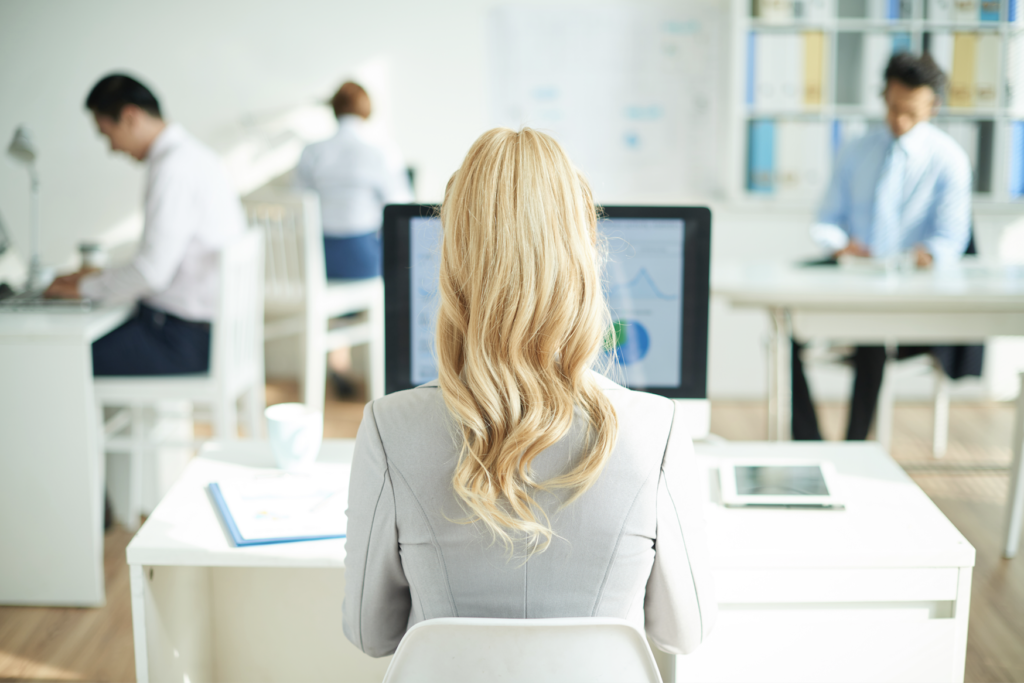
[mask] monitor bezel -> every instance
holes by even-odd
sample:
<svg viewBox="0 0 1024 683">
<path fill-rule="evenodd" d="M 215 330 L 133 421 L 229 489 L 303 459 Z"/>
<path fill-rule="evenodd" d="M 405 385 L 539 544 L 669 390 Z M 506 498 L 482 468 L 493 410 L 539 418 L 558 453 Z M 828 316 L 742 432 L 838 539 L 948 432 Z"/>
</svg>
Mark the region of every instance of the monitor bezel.
<svg viewBox="0 0 1024 683">
<path fill-rule="evenodd" d="M 683 340 L 681 352 L 681 382 L 676 387 L 631 387 L 636 390 L 676 399 L 706 399 L 708 326 L 710 280 L 711 212 L 707 207 L 691 206 L 631 206 L 615 205 L 601 207 L 601 218 L 659 218 L 682 219 L 684 224 L 684 275 L 682 308 Z M 437 217 L 438 206 L 427 203 L 385 206 L 382 236 L 383 240 L 383 272 L 385 287 L 385 392 L 389 394 L 415 386 L 411 380 L 411 362 L 410 219 L 417 217 Z"/>
</svg>

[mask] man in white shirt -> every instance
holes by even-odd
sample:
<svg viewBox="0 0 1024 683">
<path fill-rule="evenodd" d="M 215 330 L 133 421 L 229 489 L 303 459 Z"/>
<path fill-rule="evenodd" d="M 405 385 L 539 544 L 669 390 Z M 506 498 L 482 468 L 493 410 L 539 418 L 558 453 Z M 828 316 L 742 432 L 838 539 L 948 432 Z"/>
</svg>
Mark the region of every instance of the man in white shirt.
<svg viewBox="0 0 1024 683">
<path fill-rule="evenodd" d="M 209 369 L 210 328 L 216 314 L 219 285 L 219 262 L 221 249 L 245 230 L 245 223 L 239 199 L 216 155 L 176 124 L 165 123 L 156 99 L 148 88 L 129 76 L 114 74 L 99 80 L 85 101 L 100 131 L 109 140 L 112 151 L 121 151 L 148 165 L 145 198 L 145 221 L 139 249 L 131 263 L 99 272 L 85 270 L 56 279 L 47 292 L 48 296 L 73 298 L 82 297 L 109 303 L 138 302 L 135 317 L 93 344 L 93 366 L 95 375 L 149 375 L 203 372 Z"/>
<path fill-rule="evenodd" d="M 302 187 L 314 190 L 320 195 L 327 277 L 333 279 L 376 277 L 380 275 L 382 254 L 380 235 L 384 205 L 410 202 L 413 198 L 407 175 L 396 147 L 366 123 L 371 113 L 371 101 L 365 90 L 354 82 L 345 82 L 330 101 L 338 120 L 338 130 L 332 138 L 305 147 L 296 170 L 296 182 Z"/>
</svg>

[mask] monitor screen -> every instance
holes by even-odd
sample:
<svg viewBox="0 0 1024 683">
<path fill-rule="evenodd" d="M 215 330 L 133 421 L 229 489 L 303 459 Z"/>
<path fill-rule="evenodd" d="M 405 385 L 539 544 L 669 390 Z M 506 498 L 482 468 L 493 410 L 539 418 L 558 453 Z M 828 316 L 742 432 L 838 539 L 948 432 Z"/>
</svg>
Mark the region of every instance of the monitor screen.
<svg viewBox="0 0 1024 683">
<path fill-rule="evenodd" d="M 615 357 L 608 376 L 626 386 L 676 397 L 703 398 L 705 385 L 707 322 L 707 282 L 710 215 L 707 210 L 666 207 L 606 207 L 598 228 L 607 240 L 608 255 L 603 282 L 613 321 L 605 342 L 605 353 Z M 385 219 L 385 260 L 387 383 L 388 392 L 429 382 L 437 377 L 434 340 L 438 302 L 437 289 L 442 231 L 435 211 L 420 207 L 388 207 Z"/>
</svg>

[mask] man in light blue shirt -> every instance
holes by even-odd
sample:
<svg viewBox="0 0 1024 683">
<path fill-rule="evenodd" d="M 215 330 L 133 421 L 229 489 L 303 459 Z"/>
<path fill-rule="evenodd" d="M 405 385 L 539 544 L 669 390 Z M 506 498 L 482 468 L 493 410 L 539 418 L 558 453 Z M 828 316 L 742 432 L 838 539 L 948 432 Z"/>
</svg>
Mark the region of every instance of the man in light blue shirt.
<svg viewBox="0 0 1024 683">
<path fill-rule="evenodd" d="M 848 144 L 838 155 L 834 174 L 811 234 L 813 240 L 834 257 L 846 255 L 896 260 L 909 253 L 919 268 L 958 260 L 970 241 L 972 173 L 968 156 L 955 140 L 928 122 L 937 108 L 946 77 L 927 54 L 920 57 L 901 52 L 890 59 L 885 72 L 888 125 Z M 856 375 L 847 439 L 865 439 L 875 411 L 885 360 L 884 347 L 858 347 L 854 359 Z M 797 439 L 820 439 L 817 422 L 800 361 L 798 344 L 793 345 L 793 436 Z M 929 349 L 900 349 L 900 358 Z"/>
</svg>

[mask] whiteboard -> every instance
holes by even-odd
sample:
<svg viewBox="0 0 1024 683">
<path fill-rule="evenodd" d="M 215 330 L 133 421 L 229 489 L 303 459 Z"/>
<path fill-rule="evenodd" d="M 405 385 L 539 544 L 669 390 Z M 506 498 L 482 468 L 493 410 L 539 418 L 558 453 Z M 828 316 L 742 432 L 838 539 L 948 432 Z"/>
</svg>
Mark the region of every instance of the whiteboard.
<svg viewBox="0 0 1024 683">
<path fill-rule="evenodd" d="M 491 114 L 495 125 L 518 129 L 526 125 L 553 135 L 565 148 L 576 165 L 590 180 L 598 202 L 678 201 L 685 197 L 703 197 L 718 193 L 725 158 L 721 136 L 725 130 L 726 16 L 721 8 L 616 5 L 592 7 L 568 6 L 510 5 L 491 10 L 488 21 Z"/>
</svg>

